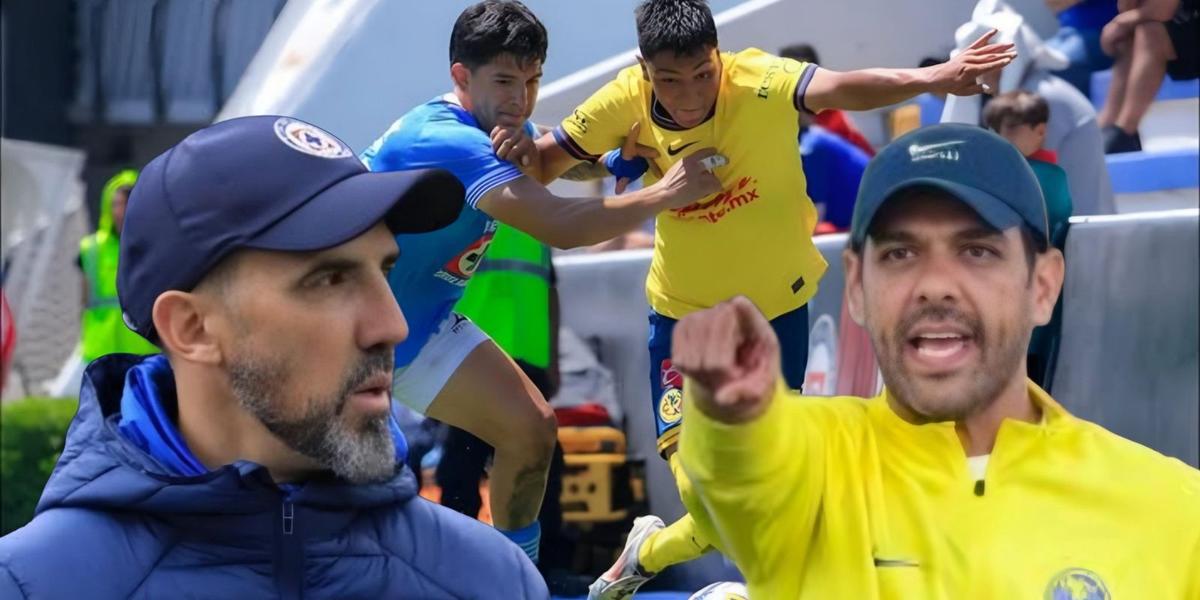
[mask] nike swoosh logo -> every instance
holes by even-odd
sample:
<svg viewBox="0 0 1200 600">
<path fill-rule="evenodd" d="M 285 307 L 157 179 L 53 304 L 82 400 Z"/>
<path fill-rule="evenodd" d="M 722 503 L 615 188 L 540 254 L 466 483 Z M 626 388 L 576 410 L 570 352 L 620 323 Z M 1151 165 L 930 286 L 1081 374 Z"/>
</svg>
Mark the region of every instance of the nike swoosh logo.
<svg viewBox="0 0 1200 600">
<path fill-rule="evenodd" d="M 909 147 L 910 154 L 923 154 L 940 148 L 959 145 L 965 142 L 961 141 L 950 141 L 941 143 L 925 145 L 923 146 L 914 144 Z"/>
<path fill-rule="evenodd" d="M 696 143 L 697 142 L 693 141 L 683 145 L 677 148 L 673 148 L 668 145 L 667 151 L 670 156 L 674 156 L 676 155 L 688 147 Z"/>
</svg>

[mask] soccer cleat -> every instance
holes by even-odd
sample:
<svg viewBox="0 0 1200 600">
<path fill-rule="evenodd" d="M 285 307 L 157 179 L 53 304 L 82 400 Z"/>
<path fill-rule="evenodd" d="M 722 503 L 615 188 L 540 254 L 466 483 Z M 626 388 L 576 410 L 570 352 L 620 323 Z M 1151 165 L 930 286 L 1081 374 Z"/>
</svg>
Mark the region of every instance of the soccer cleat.
<svg viewBox="0 0 1200 600">
<path fill-rule="evenodd" d="M 638 562 L 638 557 L 641 546 L 650 535 L 665 528 L 664 522 L 656 516 L 650 515 L 635 519 L 622 552 L 612 567 L 589 586 L 588 600 L 627 600 L 632 598 L 637 589 L 655 575 L 642 569 Z"/>
</svg>

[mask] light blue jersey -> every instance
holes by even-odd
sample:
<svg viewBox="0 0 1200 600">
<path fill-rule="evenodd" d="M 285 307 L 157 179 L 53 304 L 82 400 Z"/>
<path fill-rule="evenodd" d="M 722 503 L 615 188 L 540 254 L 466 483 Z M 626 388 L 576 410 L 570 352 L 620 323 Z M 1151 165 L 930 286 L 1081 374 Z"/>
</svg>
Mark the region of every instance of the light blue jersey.
<svg viewBox="0 0 1200 600">
<path fill-rule="evenodd" d="M 426 168 L 442 168 L 454 174 L 466 188 L 466 201 L 458 219 L 448 227 L 428 233 L 396 235 L 402 257 L 389 274 L 389 283 L 409 324 L 410 336 L 396 348 L 396 368 L 409 365 L 459 299 L 493 237 L 497 225 L 492 218 L 477 208 L 477 201 L 493 189 L 523 175 L 515 166 L 495 156 L 488 132 L 483 131 L 474 117 L 460 105 L 451 93 L 415 108 L 393 123 L 385 133 L 363 152 L 360 158 L 372 172 Z M 532 123 L 525 126 L 533 134 Z"/>
</svg>

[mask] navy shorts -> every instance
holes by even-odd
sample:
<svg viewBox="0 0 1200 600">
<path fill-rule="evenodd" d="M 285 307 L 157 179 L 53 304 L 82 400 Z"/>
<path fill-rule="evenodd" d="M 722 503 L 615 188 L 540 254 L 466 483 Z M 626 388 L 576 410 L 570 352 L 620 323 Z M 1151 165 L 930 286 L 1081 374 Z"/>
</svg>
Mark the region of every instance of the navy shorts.
<svg viewBox="0 0 1200 600">
<path fill-rule="evenodd" d="M 652 409 L 656 423 L 657 447 L 660 454 L 677 441 L 678 429 L 681 419 L 683 376 L 672 366 L 671 359 L 672 334 L 677 321 L 652 311 L 649 317 L 649 342 L 651 397 Z M 782 371 L 784 379 L 790 388 L 800 390 L 804 381 L 808 354 L 809 323 L 807 305 L 778 317 L 770 322 L 780 342 Z"/>
</svg>

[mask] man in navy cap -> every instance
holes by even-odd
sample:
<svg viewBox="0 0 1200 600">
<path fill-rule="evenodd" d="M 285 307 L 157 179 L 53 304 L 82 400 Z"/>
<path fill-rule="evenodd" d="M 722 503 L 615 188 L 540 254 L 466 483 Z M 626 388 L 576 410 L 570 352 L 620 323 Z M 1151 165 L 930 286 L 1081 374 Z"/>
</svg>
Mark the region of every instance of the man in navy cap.
<svg viewBox="0 0 1200 600">
<path fill-rule="evenodd" d="M 0 540 L 0 597 L 9 598 L 382 598 L 547 597 L 543 582 L 523 552 L 489 527 L 416 497 L 413 477 L 402 468 L 406 447 L 389 408 L 394 347 L 408 336 L 408 327 L 385 277 L 398 258 L 395 234 L 432 231 L 456 220 L 465 190 L 450 173 L 435 170 L 369 173 L 342 141 L 315 126 L 293 118 L 260 116 L 231 120 L 200 130 L 152 161 L 142 173 L 128 204 L 118 272 L 118 294 L 128 326 L 164 350 L 160 356 L 107 355 L 89 365 L 65 448 L 30 524 Z"/>
<path fill-rule="evenodd" d="M 747 299 L 741 297 L 680 320 L 674 335 L 673 363 L 687 378 L 679 456 L 692 485 L 684 501 L 702 533 L 730 557 L 746 577 L 750 598 L 1119 598 L 1153 590 L 1153 598 L 1198 598 L 1200 583 L 1200 472 L 1071 415 L 1026 376 L 1025 353 L 1034 326 L 1048 322 L 1064 277 L 1063 255 L 1048 244 L 1046 211 L 1037 180 L 1021 153 L 999 136 L 974 126 L 946 124 L 922 129 L 895 140 L 872 160 L 864 176 L 844 257 L 849 313 L 869 332 L 886 389 L 875 398 L 800 398 L 782 384 L 778 341 L 769 323 Z"/>
</svg>

